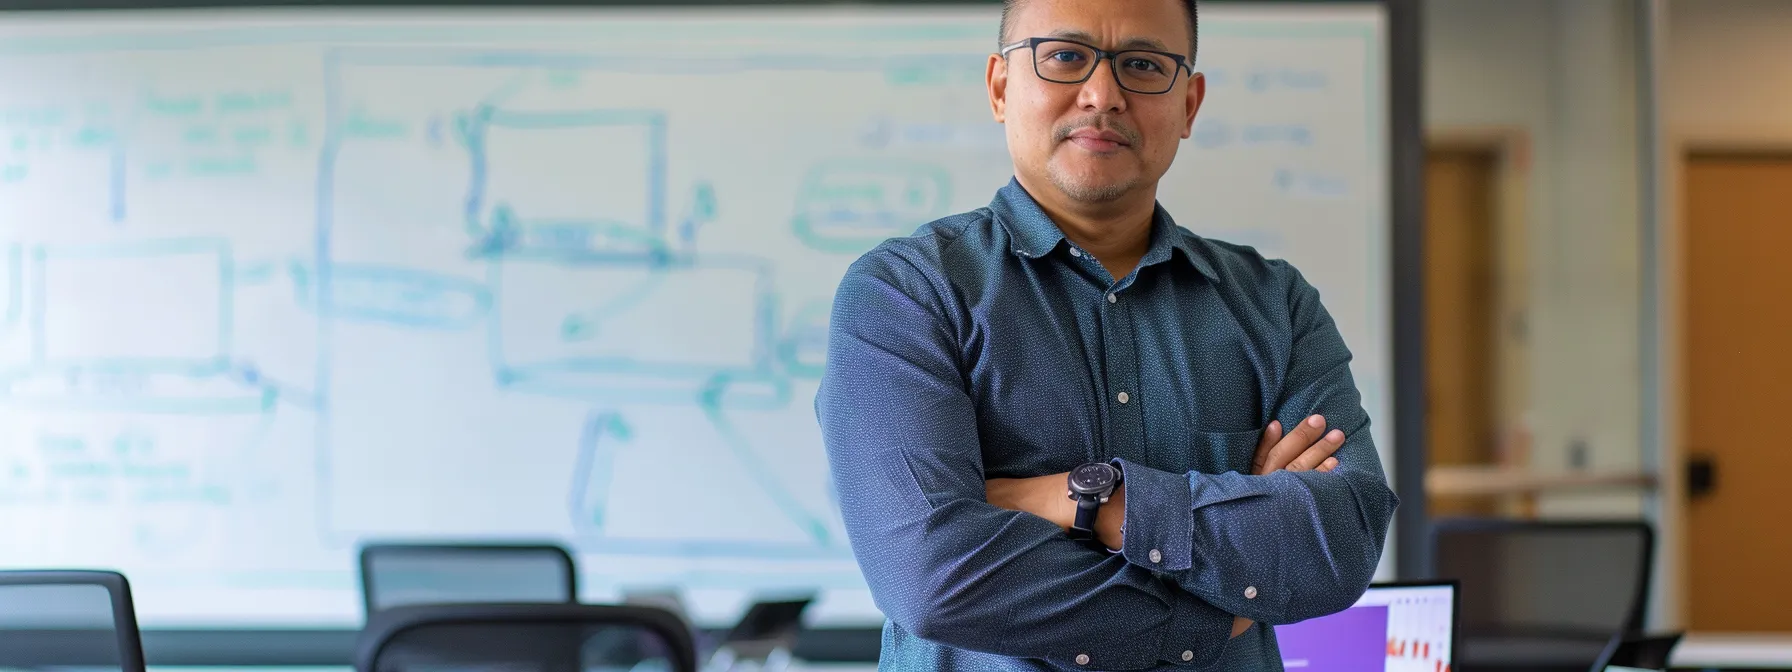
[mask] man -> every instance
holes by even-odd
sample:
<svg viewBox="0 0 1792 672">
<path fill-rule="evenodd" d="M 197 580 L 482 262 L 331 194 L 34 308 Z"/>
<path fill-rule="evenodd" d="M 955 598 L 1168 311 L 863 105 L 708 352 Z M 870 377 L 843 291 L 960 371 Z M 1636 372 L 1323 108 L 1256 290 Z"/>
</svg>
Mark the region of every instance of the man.
<svg viewBox="0 0 1792 672">
<path fill-rule="evenodd" d="M 990 57 L 986 77 L 994 118 L 1005 125 L 1015 176 L 987 207 L 931 222 L 911 236 L 888 241 L 853 263 L 838 289 L 830 326 L 829 356 L 816 406 L 847 531 L 877 604 L 886 615 L 882 670 L 1281 670 L 1273 626 L 1340 611 L 1360 597 L 1374 574 L 1397 500 L 1386 482 L 1348 366 L 1350 354 L 1316 292 L 1291 265 L 1181 229 L 1156 202 L 1158 184 L 1193 125 L 1206 83 L 1192 70 L 1197 18 L 1192 0 L 1008 0 L 999 52 Z"/>
</svg>

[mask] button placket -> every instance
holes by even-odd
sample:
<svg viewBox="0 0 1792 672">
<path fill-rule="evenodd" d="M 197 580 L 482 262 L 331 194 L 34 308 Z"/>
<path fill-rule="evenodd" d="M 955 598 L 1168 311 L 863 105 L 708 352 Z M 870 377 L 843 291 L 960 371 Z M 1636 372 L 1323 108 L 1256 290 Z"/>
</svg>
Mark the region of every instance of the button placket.
<svg viewBox="0 0 1792 672">
<path fill-rule="evenodd" d="M 1106 294 L 1107 305 L 1103 310 L 1104 365 L 1110 412 L 1106 414 L 1113 423 L 1109 433 L 1109 454 L 1143 462 L 1147 459 L 1142 405 L 1138 401 L 1138 360 L 1131 318 L 1131 305 L 1117 305 L 1117 295 L 1115 290 Z"/>
</svg>

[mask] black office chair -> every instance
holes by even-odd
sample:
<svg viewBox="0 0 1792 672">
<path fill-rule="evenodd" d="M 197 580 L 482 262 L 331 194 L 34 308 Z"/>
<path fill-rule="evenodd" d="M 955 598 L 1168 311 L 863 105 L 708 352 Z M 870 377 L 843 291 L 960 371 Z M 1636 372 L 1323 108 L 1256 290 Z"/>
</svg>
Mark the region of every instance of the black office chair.
<svg viewBox="0 0 1792 672">
<path fill-rule="evenodd" d="M 1432 524 L 1433 575 L 1461 582 L 1461 648 L 1458 656 L 1461 672 L 1582 672 L 1603 670 L 1630 640 L 1641 637 L 1652 569 L 1653 531 L 1647 523 L 1638 521 L 1540 521 L 1497 519 L 1442 519 Z"/>
<path fill-rule="evenodd" d="M 762 672 L 781 672 L 791 666 L 796 645 L 803 629 L 803 614 L 816 598 L 809 596 L 788 596 L 784 599 L 755 602 L 710 654 L 704 667 L 715 672 L 733 672 L 740 669 Z"/>
<path fill-rule="evenodd" d="M 668 610 L 639 606 L 529 603 L 521 604 L 476 603 L 472 604 L 424 604 L 396 607 L 377 612 L 362 632 L 357 645 L 355 665 L 356 672 L 421 672 L 487 670 L 498 672 L 577 672 L 632 671 L 697 672 L 697 655 L 689 629 Z"/>
<path fill-rule="evenodd" d="M 510 602 L 573 603 L 578 601 L 577 565 L 565 547 L 552 544 L 483 544 L 375 543 L 362 546 L 359 559 L 360 581 L 366 613 L 371 614 L 387 608 L 412 604 L 439 603 Z"/>
<path fill-rule="evenodd" d="M 142 646 L 128 581 L 118 572 L 89 570 L 59 571 L 0 571 L 0 669 L 63 668 L 75 667 L 124 672 L 146 672 Z"/>
</svg>

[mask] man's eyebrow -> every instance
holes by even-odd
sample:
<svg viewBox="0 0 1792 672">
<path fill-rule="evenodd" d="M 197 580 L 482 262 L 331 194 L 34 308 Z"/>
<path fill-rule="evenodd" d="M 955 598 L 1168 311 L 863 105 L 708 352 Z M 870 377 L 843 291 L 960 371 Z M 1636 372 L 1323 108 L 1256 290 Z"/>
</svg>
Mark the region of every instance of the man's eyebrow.
<svg viewBox="0 0 1792 672">
<path fill-rule="evenodd" d="M 1126 38 L 1115 49 L 1149 49 L 1163 51 L 1168 51 L 1163 42 L 1154 38 L 1139 36 Z M 1060 29 L 1049 34 L 1049 37 L 1068 39 L 1095 45 L 1097 44 L 1096 39 L 1093 35 L 1083 31 L 1074 29 Z"/>
</svg>

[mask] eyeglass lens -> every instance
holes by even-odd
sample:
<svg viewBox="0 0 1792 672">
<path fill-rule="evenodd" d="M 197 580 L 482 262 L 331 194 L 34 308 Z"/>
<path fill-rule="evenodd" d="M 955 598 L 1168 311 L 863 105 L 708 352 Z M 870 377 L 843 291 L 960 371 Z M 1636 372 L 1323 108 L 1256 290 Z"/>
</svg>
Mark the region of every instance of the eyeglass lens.
<svg viewBox="0 0 1792 672">
<path fill-rule="evenodd" d="M 1179 67 L 1175 60 L 1163 54 L 1146 51 L 1122 51 L 1115 54 L 1113 67 L 1122 87 L 1141 93 L 1160 93 L 1169 89 L 1177 75 Z M 1087 46 L 1072 42 L 1060 41 L 1041 41 L 1034 48 L 1035 69 L 1040 78 L 1059 83 L 1076 83 L 1084 80 L 1097 65 L 1097 56 L 1094 50 Z"/>
</svg>

